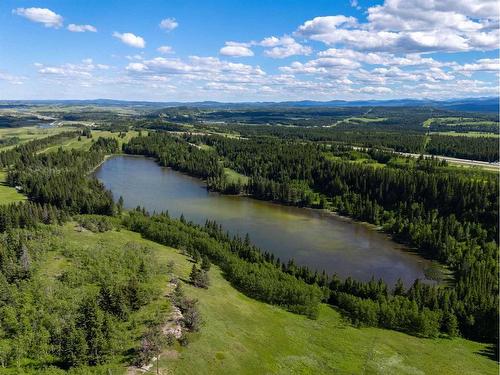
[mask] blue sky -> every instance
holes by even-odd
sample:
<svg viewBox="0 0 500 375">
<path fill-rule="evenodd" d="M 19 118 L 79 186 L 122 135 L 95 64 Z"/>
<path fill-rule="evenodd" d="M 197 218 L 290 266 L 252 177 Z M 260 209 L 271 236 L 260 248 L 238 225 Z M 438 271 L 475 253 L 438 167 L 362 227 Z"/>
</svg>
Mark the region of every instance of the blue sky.
<svg viewBox="0 0 500 375">
<path fill-rule="evenodd" d="M 497 95 L 499 72 L 499 29 L 498 4 L 496 0 L 395 0 L 377 1 L 349 0 L 279 1 L 128 1 L 124 0 L 38 1 L 4 0 L 0 2 L 0 99 L 82 99 L 103 98 L 171 101 L 216 100 L 220 101 L 374 99 L 410 97 L 447 98 Z"/>
</svg>

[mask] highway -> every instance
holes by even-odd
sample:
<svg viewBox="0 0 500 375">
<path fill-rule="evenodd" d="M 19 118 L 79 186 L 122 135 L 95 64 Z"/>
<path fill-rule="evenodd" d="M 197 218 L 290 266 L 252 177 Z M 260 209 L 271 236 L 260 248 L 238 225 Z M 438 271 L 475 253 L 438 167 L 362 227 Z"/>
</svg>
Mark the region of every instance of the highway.
<svg viewBox="0 0 500 375">
<path fill-rule="evenodd" d="M 422 157 L 429 158 L 433 157 L 440 160 L 445 160 L 451 164 L 461 165 L 466 166 L 474 166 L 479 167 L 490 170 L 500 171 L 500 162 L 489 163 L 491 162 L 473 160 L 467 159 L 463 159 L 451 157 L 437 155 L 423 154 Z M 417 158 L 421 156 L 421 154 L 408 153 L 402 152 L 393 151 L 393 152 L 402 156 L 405 156 Z M 367 149 L 364 147 L 356 147 L 355 145 L 354 149 L 358 150 Z"/>
</svg>

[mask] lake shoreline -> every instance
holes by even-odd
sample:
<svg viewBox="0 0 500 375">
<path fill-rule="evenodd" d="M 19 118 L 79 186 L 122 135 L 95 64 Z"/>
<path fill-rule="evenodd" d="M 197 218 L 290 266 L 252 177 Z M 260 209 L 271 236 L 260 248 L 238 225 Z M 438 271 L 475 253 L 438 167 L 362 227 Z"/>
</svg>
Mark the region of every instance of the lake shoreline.
<svg viewBox="0 0 500 375">
<path fill-rule="evenodd" d="M 373 224 L 358 221 L 326 209 L 293 206 L 259 199 L 246 195 L 229 195 L 207 190 L 206 181 L 158 164 L 155 158 L 138 155 L 112 154 L 98 167 L 94 173 L 115 196 L 124 196 L 127 208 L 133 208 L 139 205 L 152 212 L 167 211 L 174 217 L 179 217 L 181 213 L 189 220 L 202 225 L 207 218 L 220 224 L 233 235 L 245 236 L 247 232 L 257 246 L 283 260 L 292 259 L 299 265 L 305 265 L 320 272 L 324 269 L 329 274 L 335 273 L 342 278 L 349 277 L 368 282 L 371 277 L 382 278 L 391 286 L 400 276 L 408 287 L 417 278 L 424 282 L 434 284 L 444 278 L 428 277 L 445 272 L 434 272 L 440 265 L 423 257 L 408 246 L 392 240 L 388 234 Z"/>
</svg>

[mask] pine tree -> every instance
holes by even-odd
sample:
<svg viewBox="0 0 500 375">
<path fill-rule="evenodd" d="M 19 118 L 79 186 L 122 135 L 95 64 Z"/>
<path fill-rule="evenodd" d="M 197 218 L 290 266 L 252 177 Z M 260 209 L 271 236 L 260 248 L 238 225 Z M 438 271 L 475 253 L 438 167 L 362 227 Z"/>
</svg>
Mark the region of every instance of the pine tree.
<svg viewBox="0 0 500 375">
<path fill-rule="evenodd" d="M 85 334 L 82 330 L 75 327 L 74 322 L 71 322 L 63 331 L 61 349 L 62 347 L 61 358 L 66 367 L 76 367 L 82 365 L 87 364 L 87 358 L 88 346 L 86 340 Z"/>
<path fill-rule="evenodd" d="M 455 337 L 459 335 L 458 322 L 456 316 L 456 315 L 450 312 L 446 312 L 444 316 L 443 317 L 443 330 L 451 337 Z"/>
<path fill-rule="evenodd" d="M 91 365 L 96 365 L 104 362 L 110 352 L 111 346 L 110 338 L 111 332 L 111 327 L 110 322 L 103 311 L 99 307 L 95 297 L 86 297 L 82 303 L 79 310 L 79 318 L 77 324 L 83 330 L 88 348 L 87 352 L 88 362 Z"/>
<path fill-rule="evenodd" d="M 121 215 L 124 205 L 124 200 L 122 196 L 120 196 L 117 203 L 117 211 L 119 215 Z"/>
<path fill-rule="evenodd" d="M 200 271 L 197 269 L 196 264 L 193 264 L 192 269 L 190 273 L 190 282 L 195 285 L 196 285 Z"/>
<path fill-rule="evenodd" d="M 398 296 L 403 296 L 404 294 L 404 286 L 403 282 L 399 277 L 398 279 L 395 286 L 393 293 L 393 295 Z"/>
<path fill-rule="evenodd" d="M 209 259 L 205 254 L 202 258 L 201 269 L 207 272 L 209 271 L 211 267 L 211 263 Z"/>
</svg>

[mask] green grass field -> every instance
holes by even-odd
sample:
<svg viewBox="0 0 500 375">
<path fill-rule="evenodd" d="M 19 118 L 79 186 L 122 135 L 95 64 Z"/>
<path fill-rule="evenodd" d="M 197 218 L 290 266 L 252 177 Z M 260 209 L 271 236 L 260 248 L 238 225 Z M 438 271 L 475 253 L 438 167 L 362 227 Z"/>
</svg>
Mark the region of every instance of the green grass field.
<svg viewBox="0 0 500 375">
<path fill-rule="evenodd" d="M 188 293 L 198 298 L 206 324 L 187 349 L 182 350 L 178 359 L 161 360 L 160 365 L 171 370 L 175 374 L 351 374 L 497 374 L 498 364 L 477 353 L 484 349 L 483 345 L 460 339 L 421 339 L 397 332 L 373 328 L 354 328 L 344 321 L 338 312 L 325 305 L 321 309 L 320 318 L 314 321 L 250 299 L 235 290 L 223 279 L 218 271 L 211 272 L 211 285 L 208 291 L 188 287 Z"/>
<path fill-rule="evenodd" d="M 373 118 L 367 117 L 351 117 L 343 121 L 350 122 L 364 123 L 381 122 L 387 120 L 387 118 L 377 117 Z"/>
<path fill-rule="evenodd" d="M 444 374 L 498 374 L 498 364 L 479 353 L 487 349 L 485 345 L 461 339 L 423 339 L 392 331 L 373 328 L 356 328 L 345 322 L 339 313 L 326 305 L 322 306 L 319 320 L 312 320 L 251 299 L 238 292 L 225 281 L 215 266 L 210 272 L 211 285 L 208 290 L 185 286 L 186 294 L 198 298 L 204 322 L 201 332 L 191 336 L 191 342 L 188 347 L 175 346 L 175 351 L 166 352 L 159 362 L 164 373 L 183 374 Z M 90 249 L 96 246 L 122 246 L 131 241 L 146 245 L 156 253 L 158 261 L 165 264 L 172 259 L 175 263 L 174 272 L 183 278 L 188 278 L 192 263 L 176 250 L 141 239 L 139 235 L 125 230 L 96 234 L 86 231 L 77 233 L 72 225 L 66 225 L 61 232 L 66 246 L 84 246 Z M 58 257 L 46 262 L 47 275 L 59 274 L 68 264 L 65 260 Z M 124 349 L 136 345 L 140 324 L 124 341 Z M 138 322 L 158 306 L 154 305 L 139 311 Z M 112 374 L 118 373 L 118 362 L 125 358 L 118 356 Z M 157 281 L 163 285 L 167 278 Z"/>
<path fill-rule="evenodd" d="M 490 129 L 498 128 L 499 124 L 498 122 L 483 120 L 476 119 L 472 118 L 454 117 L 441 117 L 437 118 L 430 118 L 423 122 L 423 128 L 429 128 L 433 124 L 444 125 L 450 127 L 471 126 L 469 125 L 477 126 L 481 126 L 485 127 L 485 130 Z"/>
<path fill-rule="evenodd" d="M 55 152 L 61 147 L 64 149 L 68 149 L 87 150 L 91 147 L 92 141 L 97 139 L 100 137 L 110 138 L 114 138 L 118 140 L 120 149 L 122 144 L 130 141 L 130 139 L 138 135 L 138 131 L 128 131 L 124 138 L 119 137 L 120 133 L 116 132 L 105 131 L 99 130 L 92 130 L 92 138 L 87 138 L 82 136 L 80 142 L 77 137 L 76 137 L 65 142 L 61 144 L 55 145 L 47 148 L 40 152 Z"/>
<path fill-rule="evenodd" d="M 19 193 L 15 188 L 9 186 L 5 184 L 6 173 L 4 170 L 0 170 L 0 204 L 8 204 L 22 201 L 26 199 L 24 195 Z"/>
<path fill-rule="evenodd" d="M 238 180 L 242 182 L 244 184 L 248 183 L 249 177 L 246 176 L 237 172 L 232 169 L 228 168 L 224 168 L 225 175 L 227 178 L 229 182 L 233 182 L 234 183 L 238 181 Z"/>
<path fill-rule="evenodd" d="M 367 117 L 350 117 L 338 121 L 333 124 L 328 126 L 329 127 L 334 127 L 338 125 L 345 124 L 367 124 L 377 122 L 381 122 L 387 120 L 387 118 Z"/>
<path fill-rule="evenodd" d="M 446 132 L 432 132 L 431 134 L 447 135 L 452 136 L 456 136 L 475 137 L 485 137 L 498 138 L 499 134 L 498 133 L 474 132 L 462 132 L 448 131 Z"/>
<path fill-rule="evenodd" d="M 67 127 L 39 128 L 40 127 L 23 127 L 21 128 L 6 128 L 0 129 L 0 139 L 4 139 L 14 137 L 18 137 L 20 140 L 19 144 L 2 147 L 0 147 L 0 151 L 4 151 L 15 147 L 20 144 L 33 140 L 43 138 L 63 132 L 74 130 L 77 128 Z M 99 130 L 92 130 L 93 138 L 82 137 L 81 141 L 78 141 L 77 137 L 60 144 L 49 147 L 40 152 L 54 152 L 60 147 L 68 149 L 84 149 L 89 150 L 92 140 L 101 137 L 108 137 L 115 138 L 120 142 L 120 147 L 125 142 L 138 135 L 138 131 L 128 131 L 124 138 L 120 138 L 118 132 L 114 132 Z M 143 134 L 148 133 L 143 131 Z"/>
<path fill-rule="evenodd" d="M 4 139 L 16 137 L 21 141 L 17 144 L 3 147 L 0 147 L 0 151 L 4 151 L 15 147 L 20 144 L 36 139 L 43 138 L 63 132 L 68 131 L 74 130 L 74 128 L 67 127 L 63 127 L 41 128 L 34 126 L 29 127 L 15 128 L 0 128 L 0 139 Z"/>
<path fill-rule="evenodd" d="M 199 145 L 199 148 L 206 151 L 212 150 L 214 149 L 213 147 L 206 144 L 203 144 Z"/>
</svg>

